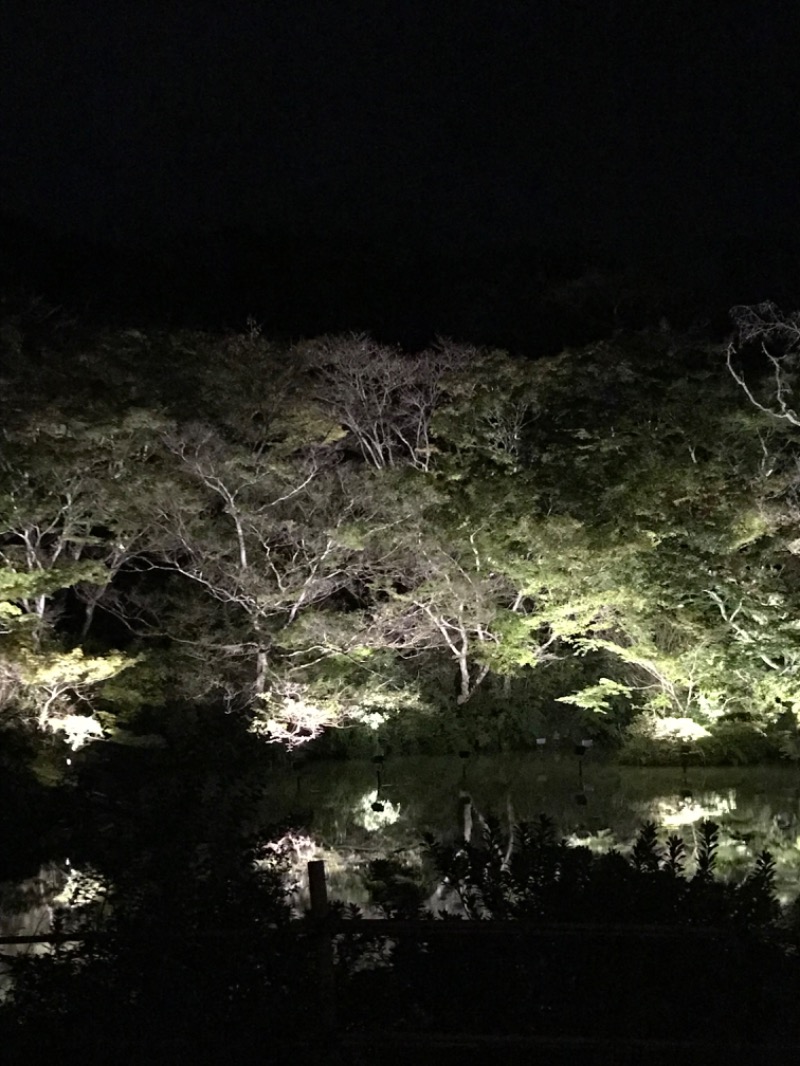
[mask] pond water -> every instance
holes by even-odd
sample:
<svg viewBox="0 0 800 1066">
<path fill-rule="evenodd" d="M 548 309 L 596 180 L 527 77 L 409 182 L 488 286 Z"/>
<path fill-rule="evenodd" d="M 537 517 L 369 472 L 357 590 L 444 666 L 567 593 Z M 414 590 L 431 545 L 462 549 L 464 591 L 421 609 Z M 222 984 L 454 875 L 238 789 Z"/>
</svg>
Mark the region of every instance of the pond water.
<svg viewBox="0 0 800 1066">
<path fill-rule="evenodd" d="M 644 821 L 655 821 L 663 832 L 680 834 L 691 852 L 696 824 L 707 818 L 721 826 L 717 873 L 736 879 L 745 876 L 764 847 L 770 850 L 776 862 L 777 886 L 782 903 L 800 894 L 800 774 L 795 767 L 697 768 L 634 768 L 614 766 L 586 757 L 530 754 L 515 756 L 397 758 L 378 765 L 372 762 L 312 763 L 294 773 L 277 776 L 268 784 L 263 815 L 291 814 L 298 874 L 307 858 L 325 858 L 333 896 L 362 904 L 367 900 L 362 877 L 368 861 L 394 853 L 418 862 L 422 833 L 453 839 L 463 834 L 464 794 L 468 794 L 476 812 L 496 814 L 503 822 L 536 820 L 542 812 L 553 818 L 559 830 L 573 842 L 601 851 L 630 846 Z"/>
<path fill-rule="evenodd" d="M 700 768 L 627 768 L 602 763 L 592 751 L 581 760 L 569 754 L 399 758 L 384 761 L 311 762 L 292 770 L 270 772 L 255 821 L 264 826 L 290 827 L 284 838 L 298 883 L 297 906 L 305 903 L 304 874 L 308 859 L 324 858 L 331 896 L 364 906 L 369 900 L 364 878 L 371 860 L 392 855 L 402 856 L 412 865 L 422 864 L 424 832 L 453 841 L 464 834 L 465 796 L 471 797 L 473 827 L 481 814 L 495 813 L 503 823 L 534 820 L 544 812 L 571 841 L 601 851 L 631 845 L 643 821 L 655 821 L 664 835 L 678 832 L 691 852 L 695 827 L 702 819 L 711 819 L 721 826 L 717 873 L 736 879 L 748 873 L 761 849 L 768 848 L 776 861 L 777 887 L 782 903 L 791 901 L 800 893 L 800 775 L 796 767 Z M 0 886 L 0 935 L 48 932 L 54 905 L 65 902 L 74 872 L 63 856 L 50 856 L 39 877 L 17 886 Z"/>
</svg>

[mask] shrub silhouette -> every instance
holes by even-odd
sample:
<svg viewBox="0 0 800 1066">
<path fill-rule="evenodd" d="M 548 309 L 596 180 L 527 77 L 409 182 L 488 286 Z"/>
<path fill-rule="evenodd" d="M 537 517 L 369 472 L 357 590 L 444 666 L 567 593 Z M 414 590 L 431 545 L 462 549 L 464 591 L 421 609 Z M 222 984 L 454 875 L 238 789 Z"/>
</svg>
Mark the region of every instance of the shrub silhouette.
<svg viewBox="0 0 800 1066">
<path fill-rule="evenodd" d="M 351 905 L 332 908 L 343 921 L 333 933 L 339 1030 L 385 1033 L 395 1030 L 613 1038 L 621 1032 L 666 1039 L 680 1015 L 682 1039 L 751 1042 L 779 1037 L 800 1040 L 800 1021 L 793 1006 L 799 960 L 790 952 L 793 925 L 780 926 L 772 857 L 763 852 L 744 882 L 729 885 L 714 876 L 719 829 L 711 822 L 699 826 L 691 860 L 683 840 L 673 835 L 661 843 L 655 824 L 644 824 L 630 853 L 593 854 L 588 848 L 568 846 L 548 818 L 506 829 L 490 817 L 471 843 L 450 846 L 428 837 L 427 850 L 436 880 L 446 880 L 462 908 L 461 920 L 444 923 L 424 908 L 425 888 L 402 861 L 386 859 L 371 865 L 372 885 L 386 915 L 408 919 L 405 927 L 384 932 Z M 77 950 L 20 961 L 14 997 L 0 1009 L 0 1037 L 42 1056 L 52 1044 L 61 1062 L 71 1061 L 62 1034 L 79 1033 L 105 1056 L 119 1042 L 151 1041 L 149 1055 L 165 1031 L 207 1051 L 226 1032 L 254 1038 L 311 1036 L 317 991 L 313 926 L 292 921 L 278 871 L 256 868 L 254 846 L 230 840 L 210 850 L 191 849 L 192 858 L 170 872 L 171 881 L 129 883 L 105 917 L 87 915 L 84 931 L 105 933 Z M 74 1049 L 76 1061 L 85 1061 L 84 1048 Z"/>
<path fill-rule="evenodd" d="M 659 843 L 657 826 L 649 821 L 642 826 L 628 857 L 615 850 L 601 856 L 582 846 L 574 847 L 558 837 L 553 821 L 543 815 L 537 822 L 518 824 L 504 832 L 497 818 L 487 817 L 477 841 L 446 846 L 428 835 L 426 839 L 427 852 L 439 879 L 458 895 L 466 919 L 518 919 L 547 922 L 620 922 L 723 925 L 768 923 L 781 914 L 774 887 L 774 861 L 767 850 L 758 857 L 752 873 L 739 885 L 714 878 L 720 828 L 713 822 L 703 822 L 697 827 L 693 874 L 687 877 L 687 851 L 683 840 L 676 834 Z"/>
<path fill-rule="evenodd" d="M 613 1038 L 622 1034 L 667 1039 L 675 1036 L 674 1019 L 681 1018 L 680 1038 L 730 1043 L 800 1036 L 791 990 L 800 976 L 796 959 L 778 941 L 780 908 L 774 892 L 774 862 L 767 851 L 758 857 L 750 875 L 737 886 L 714 877 L 719 830 L 712 821 L 698 825 L 692 857 L 682 839 L 674 834 L 661 843 L 655 824 L 645 823 L 628 855 L 615 851 L 602 855 L 567 844 L 547 817 L 505 830 L 490 816 L 472 841 L 449 846 L 429 836 L 425 842 L 436 880 L 449 886 L 462 912 L 435 916 L 456 920 L 465 933 L 472 922 L 478 935 L 442 935 L 430 910 L 404 935 L 364 936 L 365 922 L 353 923 L 353 937 L 344 936 L 339 959 L 342 1012 L 353 1024 L 465 1032 L 542 1034 Z M 410 909 L 409 869 L 397 862 L 398 892 L 392 893 L 392 868 L 385 863 L 374 873 L 379 874 L 381 907 L 388 916 L 401 917 Z"/>
</svg>

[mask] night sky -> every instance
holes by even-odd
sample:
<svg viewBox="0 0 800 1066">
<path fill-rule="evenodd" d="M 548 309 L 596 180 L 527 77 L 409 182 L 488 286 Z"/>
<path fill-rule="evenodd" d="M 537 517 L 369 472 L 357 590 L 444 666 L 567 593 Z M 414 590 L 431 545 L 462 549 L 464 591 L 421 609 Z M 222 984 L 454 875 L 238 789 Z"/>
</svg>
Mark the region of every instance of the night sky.
<svg viewBox="0 0 800 1066">
<path fill-rule="evenodd" d="M 605 258 L 630 270 L 654 262 L 696 279 L 712 272 L 754 290 L 724 295 L 748 300 L 793 271 L 795 246 L 800 243 L 800 97 L 796 72 L 800 21 L 795 2 L 564 0 L 417 3 L 413 0 L 170 2 L 163 0 L 39 2 L 6 0 L 2 7 L 0 186 L 3 216 L 18 226 L 126 247 L 214 247 L 203 253 L 242 275 L 255 258 L 293 275 L 296 289 L 308 262 L 331 262 L 331 247 L 362 261 L 362 274 L 387 291 L 430 268 L 431 257 L 455 260 L 490 248 L 493 269 L 502 273 L 505 248 L 579 248 L 586 261 Z M 319 290 L 321 271 L 310 266 L 308 286 Z M 6 238 L 6 270 L 18 249 Z M 324 298 L 308 295 L 309 312 Z M 38 268 L 29 248 L 29 274 Z"/>
</svg>

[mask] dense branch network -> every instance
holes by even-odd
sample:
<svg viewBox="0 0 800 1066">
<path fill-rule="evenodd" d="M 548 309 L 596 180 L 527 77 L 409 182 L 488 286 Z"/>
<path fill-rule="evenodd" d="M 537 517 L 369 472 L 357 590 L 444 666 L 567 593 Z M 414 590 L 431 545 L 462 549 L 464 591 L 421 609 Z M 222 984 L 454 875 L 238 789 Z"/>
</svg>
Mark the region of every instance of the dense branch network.
<svg viewBox="0 0 800 1066">
<path fill-rule="evenodd" d="M 739 332 L 720 368 L 718 348 L 678 355 L 673 337 L 636 335 L 536 363 L 444 342 L 418 354 L 401 353 L 362 336 L 320 338 L 281 351 L 252 333 L 236 338 L 150 336 L 130 331 L 80 355 L 88 395 L 63 411 L 55 396 L 24 418 L 16 397 L 0 466 L 0 695 L 4 715 L 43 721 L 82 716 L 113 730 L 137 707 L 170 700 L 219 701 L 274 740 L 296 745 L 335 725 L 433 713 L 464 723 L 481 714 L 529 732 L 555 714 L 573 714 L 575 722 L 693 720 L 700 729 L 755 701 L 770 722 L 800 701 L 797 594 L 784 556 L 797 540 L 797 448 L 780 427 L 798 424 L 791 401 L 800 319 L 767 306 L 734 312 Z M 158 403 L 139 408 L 129 400 L 131 368 L 168 359 L 176 362 Z M 739 368 L 748 344 L 762 351 L 772 391 Z M 685 360 L 666 382 L 664 360 Z"/>
</svg>

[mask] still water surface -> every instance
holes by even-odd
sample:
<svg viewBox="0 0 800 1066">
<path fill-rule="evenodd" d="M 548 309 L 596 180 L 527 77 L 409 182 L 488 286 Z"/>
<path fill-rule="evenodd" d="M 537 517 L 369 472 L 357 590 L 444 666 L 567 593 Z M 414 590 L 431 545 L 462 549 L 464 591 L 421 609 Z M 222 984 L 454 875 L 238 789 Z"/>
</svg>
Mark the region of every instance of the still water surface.
<svg viewBox="0 0 800 1066">
<path fill-rule="evenodd" d="M 768 847 L 777 863 L 777 888 L 784 903 L 800 893 L 800 774 L 795 767 L 699 768 L 635 768 L 614 766 L 597 761 L 590 753 L 582 761 L 573 756 L 518 755 L 387 759 L 381 766 L 370 762 L 312 763 L 293 774 L 277 775 L 268 785 L 264 805 L 264 818 L 291 815 L 295 836 L 304 843 L 297 847 L 298 871 L 309 856 L 326 858 L 333 895 L 358 903 L 366 902 L 362 871 L 369 860 L 394 853 L 417 859 L 423 832 L 454 839 L 463 832 L 463 793 L 468 793 L 477 812 L 496 814 L 503 822 L 536 820 L 542 812 L 554 819 L 559 830 L 573 842 L 601 850 L 629 847 L 643 821 L 655 821 L 663 834 L 679 833 L 691 852 L 695 827 L 703 818 L 720 825 L 719 874 L 738 879 L 748 871 L 761 850 Z"/>
<path fill-rule="evenodd" d="M 363 905 L 368 903 L 365 875 L 369 861 L 395 854 L 413 865 L 422 864 L 424 832 L 453 841 L 464 835 L 464 794 L 472 797 L 474 830 L 480 814 L 496 814 L 502 822 L 535 820 L 544 812 L 571 842 L 600 850 L 629 847 L 644 821 L 655 821 L 664 836 L 672 832 L 682 835 L 691 853 L 695 828 L 702 819 L 711 819 L 721 826 L 717 873 L 736 879 L 746 875 L 761 849 L 768 848 L 776 861 L 777 887 L 782 902 L 793 900 L 800 892 L 800 775 L 796 767 L 690 768 L 686 774 L 675 768 L 631 768 L 608 765 L 591 753 L 583 757 L 532 754 L 470 757 L 427 757 L 388 759 L 382 764 L 366 761 L 309 763 L 293 771 L 273 772 L 265 783 L 264 797 L 253 819 L 265 827 L 278 826 L 290 851 L 294 875 L 301 884 L 295 903 L 301 908 L 306 900 L 303 877 L 308 859 L 324 858 L 332 897 Z M 63 856 L 55 856 L 25 885 L 0 886 L 0 935 L 49 932 L 55 905 L 66 903 L 75 873 Z"/>
</svg>

